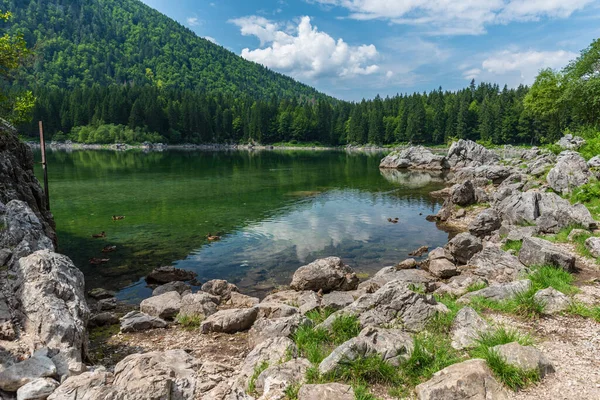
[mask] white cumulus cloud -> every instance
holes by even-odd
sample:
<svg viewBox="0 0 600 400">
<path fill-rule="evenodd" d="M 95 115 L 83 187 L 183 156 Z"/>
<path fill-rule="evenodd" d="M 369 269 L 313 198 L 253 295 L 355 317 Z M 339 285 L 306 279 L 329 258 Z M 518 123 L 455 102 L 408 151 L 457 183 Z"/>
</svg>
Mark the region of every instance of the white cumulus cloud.
<svg viewBox="0 0 600 400">
<path fill-rule="evenodd" d="M 345 8 L 350 12 L 349 18 L 360 20 L 382 19 L 398 24 L 405 24 L 421 26 L 435 34 L 454 35 L 469 34 L 474 35 L 486 33 L 486 26 L 511 22 L 537 20 L 544 17 L 555 18 L 565 18 L 591 4 L 595 0 L 311 0 L 322 4 L 337 6 Z"/>
<path fill-rule="evenodd" d="M 342 39 L 335 39 L 311 24 L 311 19 L 307 16 L 302 17 L 297 26 L 283 25 L 259 16 L 250 16 L 229 21 L 240 27 L 242 35 L 255 36 L 261 41 L 261 46 L 254 50 L 247 48 L 242 50 L 241 57 L 259 63 L 273 69 L 296 76 L 310 78 L 333 77 L 347 78 L 378 73 L 380 67 L 375 63 L 379 57 L 378 51 L 374 45 L 350 46 Z"/>
<path fill-rule="evenodd" d="M 188 17 L 186 20 L 187 24 L 190 26 L 194 27 L 200 25 L 200 22 L 198 18 L 196 17 Z"/>
</svg>

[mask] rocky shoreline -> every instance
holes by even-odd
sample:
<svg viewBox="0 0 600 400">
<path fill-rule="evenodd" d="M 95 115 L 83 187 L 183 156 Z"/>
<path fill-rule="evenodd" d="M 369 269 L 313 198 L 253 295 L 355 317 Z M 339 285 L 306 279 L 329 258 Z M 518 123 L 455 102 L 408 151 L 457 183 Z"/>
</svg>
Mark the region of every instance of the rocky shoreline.
<svg viewBox="0 0 600 400">
<path fill-rule="evenodd" d="M 599 279 L 600 235 L 594 215 L 582 204 L 573 204 L 566 198 L 574 189 L 598 180 L 598 165 L 579 156 L 575 147 L 556 156 L 541 149 L 504 148 L 500 153 L 463 139 L 453 144 L 446 155 L 437 155 L 423 147 L 411 147 L 391 153 L 381 161 L 381 168 L 444 172 L 449 186 L 435 195 L 445 198 L 442 210 L 427 219 L 460 231 L 441 249 L 418 248 L 413 258 L 403 259 L 363 281 L 340 258 L 328 257 L 298 268 L 289 285 L 260 299 L 242 294 L 235 285 L 222 280 L 205 281 L 195 294 L 187 282 L 195 278 L 191 273 L 171 267 L 156 268 L 146 279 L 156 286 L 152 296 L 133 309 L 117 302 L 113 293 L 100 289 L 85 293 L 83 276 L 67 257 L 54 253 L 53 220 L 42 205 L 39 186 L 32 177 L 32 154 L 4 127 L 0 139 L 0 175 L 7 176 L 0 199 L 0 399 L 98 400 L 103 399 L 333 399 L 418 398 L 423 400 L 462 399 L 552 399 L 574 394 L 581 399 L 600 399 L 600 361 L 594 356 L 600 349 L 600 294 Z"/>
</svg>

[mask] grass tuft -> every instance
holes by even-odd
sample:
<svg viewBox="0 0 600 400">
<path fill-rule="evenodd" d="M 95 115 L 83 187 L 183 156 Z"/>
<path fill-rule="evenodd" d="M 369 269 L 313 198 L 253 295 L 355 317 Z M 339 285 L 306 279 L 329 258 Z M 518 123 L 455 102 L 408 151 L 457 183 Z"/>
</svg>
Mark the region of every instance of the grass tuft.
<svg viewBox="0 0 600 400">
<path fill-rule="evenodd" d="M 264 371 L 269 367 L 269 363 L 266 361 L 262 361 L 261 363 L 255 366 L 253 374 L 250 379 L 248 386 L 248 393 L 252 394 L 256 394 L 256 381 L 260 374 Z"/>
<path fill-rule="evenodd" d="M 331 328 L 332 340 L 333 344 L 339 345 L 356 336 L 360 333 L 361 327 L 359 322 L 358 317 L 350 315 L 339 315 L 332 323 Z"/>
<path fill-rule="evenodd" d="M 319 309 L 315 309 L 308 312 L 305 315 L 307 318 L 313 321 L 316 326 L 324 321 L 331 315 L 336 311 L 331 308 L 327 307 L 328 308 Z"/>
<path fill-rule="evenodd" d="M 514 250 L 517 255 L 520 251 L 522 247 L 522 241 L 520 240 L 508 240 L 502 245 L 502 249 L 505 251 Z"/>
<path fill-rule="evenodd" d="M 286 400 L 297 400 L 298 398 L 298 393 L 301 386 L 301 384 L 299 383 L 295 383 L 293 384 L 288 386 L 284 391 L 284 393 Z"/>
<path fill-rule="evenodd" d="M 482 358 L 486 360 L 486 362 L 498 380 L 500 381 L 513 390 L 516 391 L 540 380 L 540 375 L 538 370 L 525 370 L 508 363 L 495 351 L 490 348 L 486 348 Z"/>
<path fill-rule="evenodd" d="M 181 325 L 183 329 L 188 330 L 194 330 L 199 328 L 204 317 L 197 315 L 184 315 L 178 314 L 175 319 Z"/>
</svg>

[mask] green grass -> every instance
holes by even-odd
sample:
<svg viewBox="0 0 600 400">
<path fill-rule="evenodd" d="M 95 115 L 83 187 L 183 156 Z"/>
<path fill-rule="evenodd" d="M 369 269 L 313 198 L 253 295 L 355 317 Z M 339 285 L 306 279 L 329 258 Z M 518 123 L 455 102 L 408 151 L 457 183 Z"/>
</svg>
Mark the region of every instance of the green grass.
<svg viewBox="0 0 600 400">
<path fill-rule="evenodd" d="M 408 285 L 408 289 L 416 293 L 423 294 L 425 294 L 426 293 L 424 285 L 420 284 L 417 284 L 411 283 Z"/>
<path fill-rule="evenodd" d="M 489 286 L 484 282 L 475 282 L 467 287 L 467 293 L 468 293 L 480 290 L 485 288 Z"/>
<path fill-rule="evenodd" d="M 533 269 L 533 271 L 527 275 L 527 278 L 531 280 L 533 289 L 537 292 L 539 290 L 551 287 L 567 295 L 575 294 L 579 291 L 577 287 L 573 286 L 574 276 L 568 272 L 562 269 L 551 266 L 544 266 Z"/>
<path fill-rule="evenodd" d="M 248 386 L 248 393 L 251 394 L 256 394 L 256 381 L 261 373 L 266 370 L 269 366 L 269 363 L 266 361 L 262 361 L 261 363 L 255 366 L 253 373 L 249 381 Z"/>
<path fill-rule="evenodd" d="M 184 315 L 178 314 L 175 319 L 182 327 L 183 329 L 188 330 L 194 330 L 200 327 L 203 317 L 199 315 Z"/>
<path fill-rule="evenodd" d="M 294 384 L 287 386 L 285 390 L 284 391 L 285 398 L 288 400 L 297 400 L 298 398 L 298 393 L 301 386 L 301 384 L 299 383 L 294 383 Z"/>
<path fill-rule="evenodd" d="M 595 220 L 600 220 L 600 182 L 595 179 L 591 179 L 589 183 L 575 189 L 572 193 L 570 199 L 571 203 L 575 203 L 579 202 L 585 205 L 591 213 Z"/>
<path fill-rule="evenodd" d="M 547 235 L 541 236 L 545 239 L 555 243 L 567 243 L 571 242 L 575 245 L 576 251 L 579 255 L 590 258 L 595 258 L 590 252 L 585 245 L 586 240 L 594 235 L 582 226 L 578 225 L 572 225 L 562 229 L 558 233 L 551 235 Z M 581 229 L 586 231 L 585 233 L 581 233 L 574 236 L 570 242 L 568 238 L 571 233 L 575 229 Z"/>
<path fill-rule="evenodd" d="M 333 320 L 330 330 L 331 330 L 332 342 L 337 345 L 341 344 L 354 337 L 358 336 L 361 330 L 361 326 L 358 320 L 358 317 L 349 315 L 341 315 Z"/>
<path fill-rule="evenodd" d="M 522 241 L 520 240 L 507 240 L 502 246 L 502 250 L 506 251 L 513 250 L 514 250 L 517 255 L 520 251 L 522 247 Z"/>
<path fill-rule="evenodd" d="M 570 304 L 570 308 L 566 311 L 570 314 L 580 316 L 584 318 L 594 319 L 596 322 L 600 322 L 600 306 L 590 306 L 584 303 L 575 301 Z"/>
<path fill-rule="evenodd" d="M 305 314 L 306 315 L 304 316 L 313 321 L 316 326 L 326 320 L 329 316 L 335 312 L 336 311 L 331 308 L 325 308 L 323 309 L 315 309 L 310 311 Z"/>
<path fill-rule="evenodd" d="M 359 384 L 353 386 L 355 396 L 355 400 L 376 400 L 378 399 L 369 392 L 367 385 Z"/>
<path fill-rule="evenodd" d="M 463 306 L 457 303 L 454 297 L 447 295 L 440 296 L 435 294 L 436 301 L 445 305 L 450 311 L 446 313 L 438 312 L 427 325 L 427 330 L 435 334 L 441 335 L 442 334 L 448 334 L 450 331 L 454 320 L 458 312 Z"/>
<path fill-rule="evenodd" d="M 386 362 L 378 354 L 365 357 L 361 357 L 351 361 L 343 362 L 335 371 L 330 378 L 337 380 L 337 379 L 357 384 L 376 383 L 387 385 L 392 385 L 398 382 L 397 368 Z"/>
</svg>

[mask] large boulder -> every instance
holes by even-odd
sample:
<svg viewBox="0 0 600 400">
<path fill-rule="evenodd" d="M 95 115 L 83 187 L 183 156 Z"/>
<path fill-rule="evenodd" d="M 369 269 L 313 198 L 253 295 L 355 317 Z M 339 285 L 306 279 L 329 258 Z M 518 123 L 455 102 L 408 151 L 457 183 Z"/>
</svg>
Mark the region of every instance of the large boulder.
<svg viewBox="0 0 600 400">
<path fill-rule="evenodd" d="M 405 149 L 400 152 L 396 151 L 391 153 L 383 159 L 381 161 L 380 168 L 386 168 L 403 169 L 407 168 L 425 170 L 440 170 L 448 168 L 444 156 L 434 154 L 428 149 L 422 146 L 411 147 Z"/>
<path fill-rule="evenodd" d="M 449 150 L 446 158 L 449 166 L 453 169 L 457 169 L 465 167 L 476 167 L 486 165 L 492 165 L 497 164 L 500 158 L 496 153 L 472 141 L 460 139 L 460 140 L 452 144 Z"/>
<path fill-rule="evenodd" d="M 458 311 L 453 322 L 451 334 L 452 340 L 451 344 L 453 348 L 460 350 L 471 347 L 474 347 L 481 334 L 487 332 L 490 328 L 488 323 L 478 315 L 476 311 L 470 307 L 464 307 Z"/>
<path fill-rule="evenodd" d="M 285 390 L 290 386 L 304 383 L 306 377 L 306 373 L 311 364 L 307 359 L 301 358 L 288 361 L 281 364 L 270 366 L 257 377 L 255 387 L 257 393 L 267 399 L 281 398 L 285 398 Z"/>
<path fill-rule="evenodd" d="M 50 358 L 46 356 L 47 352 L 44 354 L 35 354 L 31 357 L 18 363 L 12 365 L 0 372 L 0 390 L 4 390 L 10 392 L 15 392 L 21 387 L 39 378 L 52 377 L 56 376 L 57 372 L 57 368 Z"/>
<path fill-rule="evenodd" d="M 84 279 L 82 272 L 75 267 L 73 263 L 68 257 L 45 250 L 41 250 L 19 260 L 16 271 L 16 290 L 15 297 L 20 300 L 20 310 L 23 315 L 22 322 L 26 332 L 30 332 L 42 343 L 51 350 L 53 361 L 57 368 L 59 376 L 63 376 L 81 372 L 86 338 L 86 331 L 89 315 L 89 310 L 85 300 Z"/>
<path fill-rule="evenodd" d="M 481 240 L 475 236 L 465 232 L 457 235 L 448 242 L 445 247 L 459 264 L 466 264 L 476 253 L 480 252 L 483 248 Z"/>
<path fill-rule="evenodd" d="M 53 393 L 59 385 L 57 381 L 51 378 L 39 378 L 32 381 L 21 387 L 17 391 L 17 400 L 41 400 L 46 399 L 49 395 Z"/>
<path fill-rule="evenodd" d="M 579 153 L 572 151 L 564 151 L 558 156 L 556 165 L 550 171 L 547 176 L 547 181 L 551 188 L 560 193 L 564 194 L 569 193 L 574 189 L 584 184 L 588 183 L 592 175 L 586 161 Z"/>
<path fill-rule="evenodd" d="M 150 315 L 137 311 L 132 311 L 124 315 L 121 319 L 121 325 L 120 330 L 124 333 L 142 331 L 159 328 L 164 328 L 168 325 L 165 321 L 159 318 L 150 316 Z"/>
<path fill-rule="evenodd" d="M 149 315 L 163 319 L 172 319 L 179 313 L 181 306 L 181 295 L 176 291 L 170 291 L 157 296 L 153 296 L 142 301 L 140 305 L 140 311 Z"/>
<path fill-rule="evenodd" d="M 217 312 L 217 306 L 220 300 L 219 298 L 204 292 L 198 292 L 196 293 L 184 295 L 181 299 L 179 314 L 183 316 L 192 316 L 207 317 Z"/>
<path fill-rule="evenodd" d="M 184 350 L 169 350 L 164 352 L 151 352 L 143 354 L 133 354 L 126 357 L 115 366 L 113 387 L 117 389 L 128 400 L 169 399 L 190 400 L 196 399 L 196 385 L 197 375 L 195 371 L 201 364 Z"/>
<path fill-rule="evenodd" d="M 451 197 L 452 203 L 461 206 L 468 206 L 476 203 L 475 189 L 472 182 L 468 180 L 461 184 L 454 185 L 451 190 Z"/>
<path fill-rule="evenodd" d="M 487 247 L 480 252 L 474 255 L 469 261 L 463 270 L 468 270 L 473 274 L 491 282 L 509 282 L 517 279 L 520 274 L 526 270 L 526 266 L 521 263 L 517 257 L 497 247 Z"/>
<path fill-rule="evenodd" d="M 298 394 L 298 400 L 314 400 L 318 399 L 329 400 L 355 400 L 355 393 L 351 386 L 339 383 L 328 383 L 326 384 L 306 384 L 300 387 Z"/>
<path fill-rule="evenodd" d="M 477 215 L 477 217 L 469 224 L 468 228 L 470 233 L 475 236 L 482 238 L 488 236 L 493 232 L 497 230 L 501 227 L 501 219 L 497 211 L 493 209 L 486 209 Z"/>
<path fill-rule="evenodd" d="M 419 400 L 446 400 L 453 399 L 457 400 L 461 399 L 478 400 L 508 400 L 508 395 L 502 385 L 496 381 L 491 371 L 484 360 L 480 359 L 473 359 L 452 365 L 438 372 L 428 381 L 418 385 L 415 389 L 417 396 Z"/>
<path fill-rule="evenodd" d="M 80 375 L 68 377 L 48 398 L 48 400 L 122 400 L 123 396 L 114 388 L 110 385 L 113 379 L 112 373 L 108 372 L 102 367 L 89 372 L 85 372 Z"/>
<path fill-rule="evenodd" d="M 292 289 L 299 290 L 308 290 L 329 292 L 334 290 L 343 291 L 355 290 L 360 282 L 354 271 L 343 263 L 341 259 L 337 257 L 329 257 L 324 259 L 320 259 L 301 267 L 294 273 L 292 281 L 290 285 Z"/>
<path fill-rule="evenodd" d="M 226 281 L 226 280 L 215 279 L 207 282 L 202 285 L 201 289 L 205 292 L 218 297 L 223 301 L 230 300 L 232 292 L 240 292 L 237 286 Z"/>
<path fill-rule="evenodd" d="M 258 314 L 258 308 L 254 307 L 255 308 L 231 309 L 218 311 L 210 316 L 201 323 L 200 329 L 202 333 L 216 332 L 233 333 L 248 330 L 252 325 L 256 319 Z"/>
<path fill-rule="evenodd" d="M 194 279 L 196 275 L 194 272 L 176 268 L 172 266 L 165 266 L 156 268 L 146 277 L 146 281 L 150 283 L 163 284 L 175 281 L 186 281 Z"/>
<path fill-rule="evenodd" d="M 333 350 L 334 351 L 319 364 L 319 373 L 326 374 L 336 371 L 343 364 L 349 362 L 365 357 L 376 355 L 384 361 L 396 366 L 399 366 L 400 361 L 409 357 L 414 345 L 412 337 L 409 334 L 398 329 L 386 329 L 367 327 L 358 336 L 347 341 Z"/>
<path fill-rule="evenodd" d="M 561 268 L 567 271 L 574 271 L 576 258 L 571 254 L 560 248 L 548 241 L 540 238 L 529 237 L 524 239 L 519 255 L 519 261 L 527 266 L 544 266 L 549 265 Z"/>
<path fill-rule="evenodd" d="M 352 315 L 357 317 L 362 327 L 372 326 L 401 327 L 408 331 L 416 332 L 422 329 L 437 312 L 443 312 L 447 311 L 446 307 L 436 302 L 433 296 L 421 294 L 410 290 L 407 283 L 400 281 L 392 281 L 382 287 L 374 293 L 363 295 L 349 306 L 330 315 L 319 327 L 330 328 L 334 320 L 341 315 Z"/>
<path fill-rule="evenodd" d="M 538 371 L 542 379 L 546 374 L 554 372 L 554 368 L 548 359 L 538 350 L 531 346 L 523 346 L 516 342 L 495 346 L 490 350 L 497 352 L 502 359 L 509 364 L 523 370 L 530 371 Z"/>
<path fill-rule="evenodd" d="M 565 149 L 570 150 L 577 150 L 586 143 L 585 139 L 582 138 L 571 134 L 565 134 L 560 140 L 556 142 L 557 145 Z"/>
</svg>

